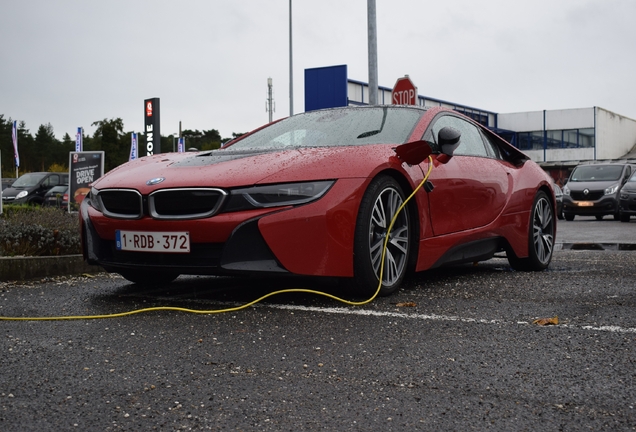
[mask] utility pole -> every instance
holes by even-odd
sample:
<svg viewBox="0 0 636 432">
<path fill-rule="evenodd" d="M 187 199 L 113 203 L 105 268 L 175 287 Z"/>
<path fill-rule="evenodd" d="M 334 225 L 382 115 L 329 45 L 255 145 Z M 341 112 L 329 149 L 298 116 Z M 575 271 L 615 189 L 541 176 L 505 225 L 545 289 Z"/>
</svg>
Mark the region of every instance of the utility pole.
<svg viewBox="0 0 636 432">
<path fill-rule="evenodd" d="M 368 57 L 369 79 L 369 105 L 378 105 L 378 77 L 377 54 L 377 37 L 376 14 L 376 0 L 367 0 L 368 8 Z"/>
<path fill-rule="evenodd" d="M 266 110 L 269 114 L 269 122 L 270 124 L 273 120 L 273 113 L 275 109 L 273 102 L 273 89 L 272 78 L 268 78 L 267 82 L 268 84 L 268 96 L 266 106 Z"/>
<path fill-rule="evenodd" d="M 289 80 L 290 114 L 291 117 L 294 113 L 293 104 L 293 69 L 292 38 L 292 0 L 289 0 Z"/>
</svg>

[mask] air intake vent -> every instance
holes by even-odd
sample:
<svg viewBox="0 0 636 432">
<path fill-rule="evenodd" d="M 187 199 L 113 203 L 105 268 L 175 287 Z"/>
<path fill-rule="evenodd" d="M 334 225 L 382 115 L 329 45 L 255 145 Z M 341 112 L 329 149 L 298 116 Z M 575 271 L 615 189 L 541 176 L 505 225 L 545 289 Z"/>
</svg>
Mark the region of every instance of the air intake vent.
<svg viewBox="0 0 636 432">
<path fill-rule="evenodd" d="M 589 191 L 588 195 L 583 193 L 584 192 L 576 192 L 570 191 L 570 195 L 573 200 L 582 201 L 595 201 L 603 197 L 604 193 L 604 191 Z"/>
<path fill-rule="evenodd" d="M 155 191 L 149 195 L 148 204 L 149 211 L 151 216 L 156 219 L 190 219 L 210 217 L 216 213 L 224 201 L 227 193 L 221 189 L 209 188 L 184 188 L 182 189 L 167 189 Z"/>
<path fill-rule="evenodd" d="M 100 191 L 98 196 L 101 201 L 104 211 L 107 216 L 115 218 L 134 219 L 142 218 L 143 212 L 142 195 L 137 190 L 120 189 L 111 189 L 109 190 Z"/>
</svg>

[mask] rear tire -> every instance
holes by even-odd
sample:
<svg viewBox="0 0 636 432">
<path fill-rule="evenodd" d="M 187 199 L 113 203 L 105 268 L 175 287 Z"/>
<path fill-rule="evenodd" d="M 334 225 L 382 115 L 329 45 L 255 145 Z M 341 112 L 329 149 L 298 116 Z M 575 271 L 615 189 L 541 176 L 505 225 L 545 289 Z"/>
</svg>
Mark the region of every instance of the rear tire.
<svg viewBox="0 0 636 432">
<path fill-rule="evenodd" d="M 603 215 L 596 215 L 595 217 L 597 221 L 599 221 L 603 220 Z"/>
<path fill-rule="evenodd" d="M 387 176 L 380 176 L 372 181 L 362 198 L 358 214 L 354 239 L 354 288 L 359 294 L 371 297 L 378 289 L 382 251 L 390 222 L 405 199 L 402 189 L 396 180 Z M 411 224 L 406 206 L 399 214 L 390 232 L 384 259 L 383 280 L 379 295 L 384 296 L 389 295 L 398 289 L 407 271 L 411 245 Z"/>
<path fill-rule="evenodd" d="M 514 270 L 531 271 L 540 271 L 547 268 L 553 255 L 554 237 L 556 230 L 556 221 L 554 215 L 554 210 L 545 192 L 541 191 L 537 193 L 532 206 L 531 217 L 529 222 L 528 245 L 528 258 L 517 258 L 512 251 L 508 253 L 508 259 L 511 266 Z"/>
</svg>

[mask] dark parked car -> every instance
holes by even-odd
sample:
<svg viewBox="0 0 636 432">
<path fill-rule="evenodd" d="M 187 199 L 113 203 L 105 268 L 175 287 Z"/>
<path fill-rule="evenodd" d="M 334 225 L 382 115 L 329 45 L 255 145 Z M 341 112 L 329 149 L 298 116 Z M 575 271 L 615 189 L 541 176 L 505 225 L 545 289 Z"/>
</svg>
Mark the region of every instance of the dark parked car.
<svg viewBox="0 0 636 432">
<path fill-rule="evenodd" d="M 2 200 L 3 204 L 42 204 L 44 200 L 44 195 L 53 187 L 59 185 L 68 185 L 69 177 L 68 173 L 35 172 L 22 175 L 9 187 L 2 191 Z"/>
<path fill-rule="evenodd" d="M 45 194 L 44 198 L 43 205 L 57 207 L 65 210 L 68 209 L 68 185 L 59 185 L 52 188 Z"/>
<path fill-rule="evenodd" d="M 536 271 L 546 269 L 551 261 L 556 230 L 555 201 L 551 178 L 524 154 L 483 126 L 449 109 L 395 106 L 372 106 L 310 111 L 278 121 L 236 139 L 219 150 L 154 155 L 126 163 L 94 182 L 80 209 L 84 258 L 139 284 L 168 283 L 181 274 L 298 275 L 342 278 L 361 293 L 386 295 L 396 290 L 409 270 L 421 271 L 445 265 L 487 260 L 504 250 L 513 269 Z"/>
<path fill-rule="evenodd" d="M 577 166 L 572 172 L 563 190 L 563 212 L 566 220 L 572 221 L 576 215 L 587 216 L 595 216 L 597 220 L 602 220 L 604 215 L 612 215 L 615 220 L 619 220 L 619 192 L 635 170 L 636 166 L 624 163 L 591 163 Z"/>
<path fill-rule="evenodd" d="M 2 181 L 2 190 L 4 190 L 12 185 L 15 180 L 15 178 L 2 178 L 1 183 Z"/>
<path fill-rule="evenodd" d="M 632 175 L 622 188 L 620 192 L 620 199 L 619 203 L 620 209 L 620 218 L 621 222 L 629 222 L 631 216 L 636 216 L 636 171 Z"/>
</svg>

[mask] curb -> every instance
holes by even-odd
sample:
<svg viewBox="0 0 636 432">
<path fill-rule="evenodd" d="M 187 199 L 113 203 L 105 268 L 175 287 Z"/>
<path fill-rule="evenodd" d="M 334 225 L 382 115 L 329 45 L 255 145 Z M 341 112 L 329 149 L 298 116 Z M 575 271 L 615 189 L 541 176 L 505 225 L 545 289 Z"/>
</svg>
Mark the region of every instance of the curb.
<svg viewBox="0 0 636 432">
<path fill-rule="evenodd" d="M 88 273 L 96 273 L 104 271 L 102 267 L 93 265 L 88 265 L 83 259 L 81 254 L 76 255 L 54 256 L 32 257 L 0 257 L 0 281 L 6 281 L 25 280 L 56 276 L 67 276 Z"/>
</svg>

